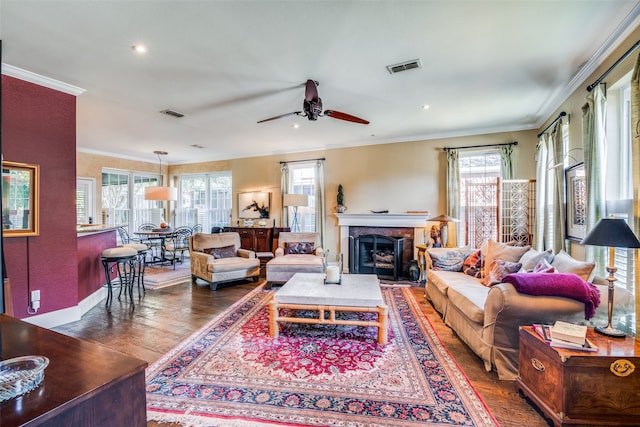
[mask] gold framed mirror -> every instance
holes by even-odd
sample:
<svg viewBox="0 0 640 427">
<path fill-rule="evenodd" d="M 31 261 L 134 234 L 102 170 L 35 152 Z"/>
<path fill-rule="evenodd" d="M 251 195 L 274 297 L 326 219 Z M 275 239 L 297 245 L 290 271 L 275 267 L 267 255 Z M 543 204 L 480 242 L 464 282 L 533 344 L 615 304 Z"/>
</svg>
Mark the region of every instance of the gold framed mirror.
<svg viewBox="0 0 640 427">
<path fill-rule="evenodd" d="M 2 229 L 4 237 L 39 236 L 39 165 L 2 161 Z"/>
</svg>

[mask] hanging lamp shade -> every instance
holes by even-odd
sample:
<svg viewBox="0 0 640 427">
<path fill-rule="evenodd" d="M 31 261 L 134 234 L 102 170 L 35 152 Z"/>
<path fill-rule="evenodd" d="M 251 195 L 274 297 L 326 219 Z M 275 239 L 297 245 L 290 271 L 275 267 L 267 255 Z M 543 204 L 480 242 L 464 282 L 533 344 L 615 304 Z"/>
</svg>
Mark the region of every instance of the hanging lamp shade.
<svg viewBox="0 0 640 427">
<path fill-rule="evenodd" d="M 144 200 L 169 201 L 173 201 L 177 200 L 177 188 L 166 186 L 148 186 L 144 188 Z M 161 151 L 153 151 L 158 156 L 159 162 L 159 176 L 161 180 L 162 174 L 162 167 L 161 156 L 169 154 L 167 152 Z"/>
<path fill-rule="evenodd" d="M 172 187 L 160 186 L 147 186 L 144 190 L 144 200 L 173 201 L 177 200 L 177 188 Z"/>
</svg>

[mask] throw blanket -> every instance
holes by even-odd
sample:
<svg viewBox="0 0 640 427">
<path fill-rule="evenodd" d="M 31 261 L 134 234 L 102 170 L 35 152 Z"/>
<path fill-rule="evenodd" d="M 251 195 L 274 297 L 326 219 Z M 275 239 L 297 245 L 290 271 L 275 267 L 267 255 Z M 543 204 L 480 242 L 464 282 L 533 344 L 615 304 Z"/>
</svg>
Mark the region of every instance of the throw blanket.
<svg viewBox="0 0 640 427">
<path fill-rule="evenodd" d="M 600 294 L 598 289 L 595 285 L 585 282 L 577 275 L 568 273 L 516 273 L 506 275 L 501 282 L 513 284 L 516 290 L 521 293 L 539 296 L 543 295 L 550 296 L 558 296 L 570 298 L 583 302 L 585 305 L 585 319 L 590 319 L 595 315 L 596 309 L 600 303 Z"/>
</svg>

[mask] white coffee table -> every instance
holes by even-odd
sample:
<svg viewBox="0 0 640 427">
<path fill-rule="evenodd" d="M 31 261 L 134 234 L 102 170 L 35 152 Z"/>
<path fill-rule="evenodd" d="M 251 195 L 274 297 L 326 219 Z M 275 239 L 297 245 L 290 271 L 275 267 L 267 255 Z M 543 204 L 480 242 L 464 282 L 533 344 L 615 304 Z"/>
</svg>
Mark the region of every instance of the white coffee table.
<svg viewBox="0 0 640 427">
<path fill-rule="evenodd" d="M 297 273 L 276 292 L 270 304 L 270 317 L 269 326 L 271 338 L 277 338 L 279 334 L 279 322 L 360 326 L 374 326 L 378 328 L 378 343 L 386 344 L 388 340 L 388 309 L 383 300 L 377 275 L 342 274 L 342 284 L 324 284 L 324 275 L 317 273 Z M 335 317 L 335 312 L 378 312 L 378 321 L 340 320 Z M 303 318 L 280 316 L 280 309 L 309 310 L 314 310 L 318 312 L 318 318 Z M 325 317 L 325 312 L 329 312 L 329 318 Z"/>
</svg>

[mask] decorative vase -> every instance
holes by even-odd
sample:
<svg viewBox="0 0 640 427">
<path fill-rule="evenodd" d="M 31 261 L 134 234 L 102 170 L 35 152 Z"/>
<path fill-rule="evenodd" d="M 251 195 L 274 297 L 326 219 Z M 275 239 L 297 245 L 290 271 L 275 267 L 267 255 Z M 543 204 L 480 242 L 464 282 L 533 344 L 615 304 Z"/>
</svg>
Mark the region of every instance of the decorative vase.
<svg viewBox="0 0 640 427">
<path fill-rule="evenodd" d="M 347 207 L 343 205 L 339 205 L 335 208 L 337 213 L 344 213 L 347 209 Z"/>
<path fill-rule="evenodd" d="M 410 261 L 409 262 L 409 275 L 410 281 L 414 282 L 418 282 L 418 281 L 420 277 L 420 269 L 419 269 L 417 260 L 412 260 Z"/>
</svg>

